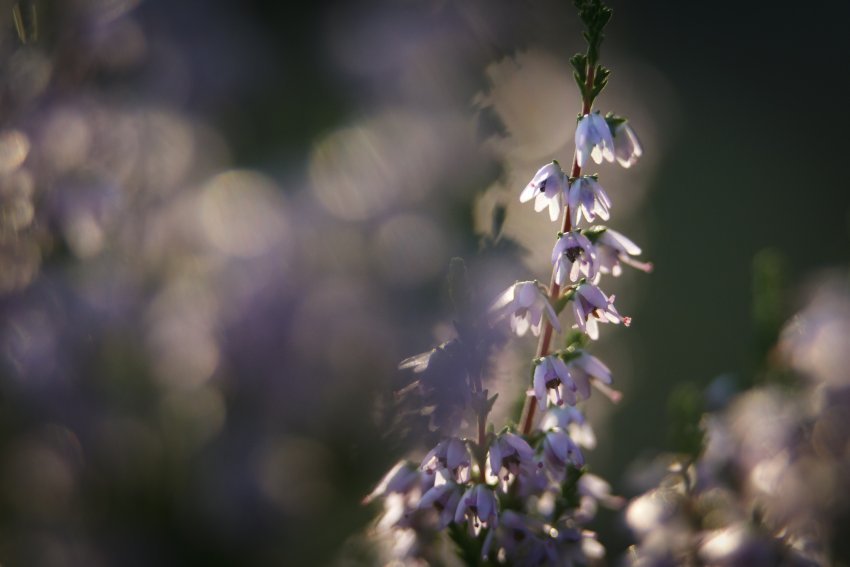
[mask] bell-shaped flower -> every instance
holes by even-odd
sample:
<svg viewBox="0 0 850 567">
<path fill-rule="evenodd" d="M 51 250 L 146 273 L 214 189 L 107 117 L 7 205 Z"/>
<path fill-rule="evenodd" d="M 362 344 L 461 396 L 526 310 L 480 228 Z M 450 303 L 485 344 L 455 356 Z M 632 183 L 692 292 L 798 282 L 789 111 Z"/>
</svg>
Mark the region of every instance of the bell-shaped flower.
<svg viewBox="0 0 850 567">
<path fill-rule="evenodd" d="M 440 469 L 444 468 L 449 470 L 453 476 L 454 480 L 459 483 L 464 483 L 470 481 L 470 472 L 471 456 L 467 445 L 461 440 L 457 438 L 449 438 L 443 440 L 425 456 L 421 465 L 421 469 L 427 472 L 434 473 Z"/>
<path fill-rule="evenodd" d="M 547 399 L 556 405 L 562 406 L 565 402 L 571 405 L 576 405 L 576 387 L 570 375 L 566 365 L 557 355 L 550 355 L 540 359 L 534 370 L 533 379 L 533 392 L 541 409 L 545 409 Z"/>
<path fill-rule="evenodd" d="M 620 165 L 625 168 L 629 168 L 636 163 L 643 153 L 641 144 L 636 134 L 627 121 L 623 121 L 618 124 L 611 130 L 612 134 L 615 158 Z"/>
<path fill-rule="evenodd" d="M 597 322 L 618 324 L 622 323 L 628 326 L 631 318 L 621 316 L 614 306 L 614 296 L 607 297 L 598 287 L 590 283 L 585 282 L 576 286 L 572 302 L 573 310 L 578 328 L 595 341 L 598 337 L 598 327 Z"/>
<path fill-rule="evenodd" d="M 507 485 L 515 478 L 521 475 L 528 476 L 535 474 L 537 468 L 534 459 L 534 451 L 528 443 L 520 436 L 510 432 L 504 432 L 491 442 L 488 454 L 489 470 L 488 481 L 500 480 L 503 490 L 507 491 Z"/>
<path fill-rule="evenodd" d="M 561 200 L 566 188 L 566 177 L 557 161 L 552 162 L 541 167 L 521 193 L 520 202 L 524 203 L 530 201 L 533 197 L 535 200 L 534 205 L 535 211 L 540 212 L 548 207 L 551 221 L 556 221 L 559 217 L 563 206 Z"/>
<path fill-rule="evenodd" d="M 636 261 L 632 256 L 641 255 L 641 249 L 633 242 L 622 234 L 606 227 L 595 239 L 595 249 L 598 262 L 598 269 L 600 273 L 610 273 L 616 277 L 622 273 L 621 262 L 645 272 L 650 272 L 653 268 L 652 263 Z"/>
<path fill-rule="evenodd" d="M 598 268 L 596 253 L 590 240 L 579 231 L 575 230 L 561 235 L 555 245 L 552 254 L 552 260 L 555 267 L 555 280 L 558 285 L 563 285 L 568 281 L 576 282 L 581 276 L 591 280 L 596 277 Z"/>
<path fill-rule="evenodd" d="M 567 363 L 568 370 L 577 388 L 579 399 L 587 399 L 590 395 L 591 384 L 601 383 L 608 387 L 612 382 L 611 372 L 609 368 L 597 358 L 585 352 L 581 352 L 578 356 Z"/>
<path fill-rule="evenodd" d="M 489 310 L 494 322 L 510 314 L 510 322 L 511 330 L 519 336 L 523 336 L 530 328 L 533 335 L 539 335 L 543 322 L 544 312 L 551 326 L 560 333 L 561 327 L 556 314 L 548 299 L 539 283 L 535 281 L 516 282 L 504 292 L 494 301 Z"/>
<path fill-rule="evenodd" d="M 550 408 L 544 415 L 540 422 L 539 429 L 544 432 L 555 428 L 559 428 L 565 430 L 574 441 L 580 446 L 589 449 L 595 448 L 596 444 L 596 440 L 595 433 L 583 414 L 578 408 L 569 406 L 563 406 Z"/>
<path fill-rule="evenodd" d="M 613 162 L 615 157 L 614 150 L 614 143 L 611 131 L 606 120 L 597 111 L 581 117 L 576 127 L 575 138 L 578 165 L 583 168 L 589 156 L 598 164 L 602 163 L 603 158 L 609 162 Z"/>
<path fill-rule="evenodd" d="M 476 536 L 482 528 L 498 526 L 498 503 L 493 489 L 484 484 L 476 484 L 469 488 L 462 497 L 455 513 L 454 521 L 459 524 L 468 518 Z"/>
<path fill-rule="evenodd" d="M 571 182 L 569 188 L 568 203 L 573 225 L 577 225 L 582 214 L 588 222 L 594 222 L 597 216 L 604 220 L 609 219 L 609 209 L 612 204 L 607 194 L 597 180 L 590 176 L 581 176 Z"/>
<path fill-rule="evenodd" d="M 584 458 L 578 446 L 568 434 L 561 429 L 552 429 L 547 432 L 544 438 L 543 447 L 544 461 L 549 469 L 559 475 L 564 472 L 568 464 L 572 464 L 574 467 L 581 468 L 584 464 Z"/>
<path fill-rule="evenodd" d="M 434 486 L 423 494 L 418 504 L 418 509 L 435 509 L 438 514 L 438 520 L 439 528 L 443 529 L 454 520 L 455 514 L 463 492 L 462 488 L 453 480 L 451 472 L 446 469 L 440 469 L 437 473 Z"/>
</svg>

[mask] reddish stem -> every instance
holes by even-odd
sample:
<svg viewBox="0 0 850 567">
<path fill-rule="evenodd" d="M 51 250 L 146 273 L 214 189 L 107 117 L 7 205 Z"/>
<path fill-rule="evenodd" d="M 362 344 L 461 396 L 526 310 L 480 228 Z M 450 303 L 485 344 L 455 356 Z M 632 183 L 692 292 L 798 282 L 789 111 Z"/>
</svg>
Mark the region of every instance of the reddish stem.
<svg viewBox="0 0 850 567">
<path fill-rule="evenodd" d="M 527 396 L 524 402 L 522 414 L 520 421 L 520 432 L 524 435 L 528 435 L 533 427 L 537 405 L 535 397 Z M 539 339 L 536 357 L 542 357 L 548 355 L 551 351 L 551 343 L 553 327 L 544 316 L 544 326 Z M 549 288 L 549 302 L 554 305 L 560 294 L 560 287 L 555 280 L 556 272 L 553 267 Z M 569 232 L 572 228 L 571 224 L 569 204 L 565 203 L 563 211 L 563 218 L 561 232 Z M 581 174 L 581 168 L 578 162 L 577 148 L 576 150 L 570 175 L 570 178 L 578 178 Z M 594 78 L 595 66 L 591 66 L 588 71 L 585 86 L 585 91 L 590 93 Z M 582 116 L 589 114 L 592 106 L 592 100 L 583 98 Z"/>
</svg>

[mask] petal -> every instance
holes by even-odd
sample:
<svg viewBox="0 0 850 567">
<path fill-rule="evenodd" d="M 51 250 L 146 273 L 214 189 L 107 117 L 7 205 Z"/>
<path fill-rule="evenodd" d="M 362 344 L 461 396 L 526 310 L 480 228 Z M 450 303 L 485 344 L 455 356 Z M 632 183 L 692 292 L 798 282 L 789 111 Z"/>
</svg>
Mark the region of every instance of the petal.
<svg viewBox="0 0 850 567">
<path fill-rule="evenodd" d="M 546 405 L 545 401 L 547 396 L 546 380 L 544 363 L 537 365 L 534 372 L 533 381 L 533 386 L 535 397 L 541 410 L 545 409 Z"/>
<path fill-rule="evenodd" d="M 598 340 L 599 334 L 597 320 L 595 317 L 589 317 L 586 326 L 586 332 L 589 338 L 593 340 Z"/>
<path fill-rule="evenodd" d="M 500 470 L 502 465 L 502 452 L 499 446 L 498 440 L 494 440 L 491 444 L 489 449 L 490 469 L 493 476 L 498 476 Z"/>
<path fill-rule="evenodd" d="M 515 289 L 517 284 L 511 286 L 503 292 L 494 300 L 489 309 L 490 312 L 497 312 L 501 311 L 512 304 L 514 300 Z"/>
<path fill-rule="evenodd" d="M 556 313 L 554 309 L 547 299 L 545 302 L 544 307 L 546 311 L 546 314 L 552 327 L 559 333 L 561 332 L 561 326 Z"/>
<path fill-rule="evenodd" d="M 449 439 L 446 461 L 449 469 L 453 470 L 469 462 L 469 458 L 466 446 L 462 441 L 456 438 Z"/>
<path fill-rule="evenodd" d="M 529 318 L 527 313 L 522 316 L 513 315 L 511 320 L 512 324 L 512 329 L 517 335 L 521 337 L 525 335 L 528 330 L 530 326 Z"/>
<path fill-rule="evenodd" d="M 522 190 L 519 199 L 522 204 L 529 201 L 534 197 L 537 192 L 537 188 L 534 184 L 530 183 Z"/>
<path fill-rule="evenodd" d="M 560 214 L 562 207 L 557 193 L 555 197 L 551 198 L 549 202 L 549 214 L 551 222 L 557 221 L 560 216 Z"/>
</svg>

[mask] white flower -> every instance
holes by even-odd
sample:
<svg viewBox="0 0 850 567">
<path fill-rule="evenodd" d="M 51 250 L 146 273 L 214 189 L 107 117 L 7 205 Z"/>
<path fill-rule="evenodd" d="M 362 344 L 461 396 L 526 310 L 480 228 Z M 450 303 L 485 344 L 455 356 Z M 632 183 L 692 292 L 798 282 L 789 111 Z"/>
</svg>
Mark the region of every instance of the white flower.
<svg viewBox="0 0 850 567">
<path fill-rule="evenodd" d="M 610 273 L 616 277 L 622 273 L 621 262 L 629 265 L 645 272 L 650 272 L 653 268 L 652 263 L 638 261 L 630 257 L 641 254 L 641 249 L 633 242 L 623 235 L 607 227 L 595 240 L 595 249 L 598 260 L 598 272 L 603 273 Z"/>
<path fill-rule="evenodd" d="M 573 226 L 578 225 L 582 212 L 588 222 L 593 222 L 598 216 L 604 220 L 609 219 L 609 209 L 612 203 L 600 184 L 592 176 L 583 176 L 576 179 L 570 184 L 568 199 Z"/>
<path fill-rule="evenodd" d="M 622 323 L 628 326 L 630 322 L 629 317 L 622 317 L 613 305 L 614 296 L 608 297 L 595 285 L 588 283 L 581 283 L 575 287 L 575 292 L 572 300 L 572 304 L 577 326 L 593 340 L 598 339 L 598 328 L 597 321 L 604 323 L 610 322 L 617 324 Z"/>
<path fill-rule="evenodd" d="M 583 168 L 589 155 L 599 165 L 604 159 L 610 162 L 614 162 L 614 144 L 612 134 L 607 121 L 596 112 L 582 116 L 578 123 L 575 134 L 575 141 L 578 165 Z"/>
<path fill-rule="evenodd" d="M 565 191 L 566 178 L 557 161 L 553 161 L 539 169 L 535 175 L 520 195 L 520 202 L 525 203 L 535 197 L 534 210 L 540 212 L 548 206 L 551 221 L 556 221 L 559 217 L 562 209 L 561 196 Z"/>
<path fill-rule="evenodd" d="M 614 153 L 616 159 L 621 166 L 625 168 L 629 168 L 636 163 L 643 153 L 641 144 L 636 134 L 626 120 L 617 125 L 612 132 L 613 137 Z"/>
<path fill-rule="evenodd" d="M 523 336 L 530 328 L 534 336 L 539 335 L 542 325 L 544 312 L 551 326 L 560 333 L 561 327 L 556 314 L 539 284 L 535 281 L 516 282 L 498 297 L 490 307 L 490 312 L 494 320 L 498 320 L 510 314 L 511 319 L 510 324 L 511 330 L 519 336 Z"/>
<path fill-rule="evenodd" d="M 592 280 L 597 274 L 598 266 L 595 249 L 588 238 L 576 230 L 567 233 L 560 236 L 553 250 L 552 259 L 555 266 L 555 280 L 558 285 L 564 285 L 568 277 L 570 281 L 576 281 L 582 276 Z"/>
<path fill-rule="evenodd" d="M 547 399 L 556 405 L 563 405 L 565 401 L 572 406 L 576 404 L 576 386 L 571 377 L 565 363 L 557 355 L 550 355 L 542 358 L 535 368 L 533 379 L 533 391 L 540 408 L 545 410 Z"/>
<path fill-rule="evenodd" d="M 492 489 L 484 484 L 476 484 L 468 489 L 461 499 L 455 514 L 454 521 L 460 525 L 467 517 L 471 520 L 473 529 L 477 536 L 481 528 L 498 526 L 498 502 Z"/>
</svg>

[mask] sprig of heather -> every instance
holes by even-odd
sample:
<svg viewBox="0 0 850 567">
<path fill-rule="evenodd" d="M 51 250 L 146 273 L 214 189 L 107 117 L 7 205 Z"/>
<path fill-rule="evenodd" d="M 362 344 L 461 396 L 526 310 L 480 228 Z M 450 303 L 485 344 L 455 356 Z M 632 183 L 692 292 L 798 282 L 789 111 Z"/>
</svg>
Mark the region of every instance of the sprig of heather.
<svg viewBox="0 0 850 567">
<path fill-rule="evenodd" d="M 433 543 L 444 530 L 456 545 L 458 556 L 469 564 L 559 564 L 567 560 L 584 561 L 604 555 L 604 548 L 584 526 L 592 519 L 599 504 L 616 506 L 620 503 L 604 480 L 586 472 L 583 450 L 595 447 L 595 434 L 576 405 L 590 396 L 593 387 L 617 402 L 620 394 L 612 388 L 611 370 L 585 348 L 599 336 L 599 323 L 630 324 L 598 284 L 603 274 L 620 275 L 622 263 L 648 272 L 652 265 L 635 260 L 642 250 L 620 233 L 599 224 L 580 228 L 580 222 L 608 221 L 612 203 L 596 176 L 581 172 L 590 158 L 599 165 L 603 160 L 630 167 L 643 153 L 637 138 L 625 118 L 592 110 L 594 102 L 606 85 L 610 72 L 598 62 L 603 33 L 612 13 L 600 0 L 575 0 L 586 29 L 587 50 L 570 58 L 583 100 L 575 131 L 575 151 L 569 176 L 556 160 L 542 167 L 520 194 L 520 202 L 533 201 L 537 212 L 547 210 L 551 221 L 562 219 L 552 257 L 553 268 L 548 287 L 535 280 L 514 283 L 493 302 L 483 323 L 465 306 L 475 303 L 462 263 L 453 260 L 450 277 L 457 338 L 400 363 L 421 377 L 411 385 L 429 405 L 423 410 L 443 437 L 419 463 L 408 461 L 396 465 L 366 500 L 382 499 L 385 508 L 378 526 L 389 536 L 396 555 L 435 559 Z M 488 417 L 498 394 L 491 396 L 485 387 L 486 361 L 496 343 L 494 331 L 507 324 L 519 338 L 529 333 L 540 338 L 530 370 L 530 382 L 519 427 L 508 425 L 497 432 Z M 569 306 L 575 322 L 561 349 L 554 348 L 553 335 L 563 331 L 559 315 Z M 464 421 L 474 425 L 478 435 L 468 439 L 458 434 Z M 535 412 L 549 408 L 535 429 Z M 450 390 L 452 395 L 440 402 L 440 390 Z"/>
</svg>

